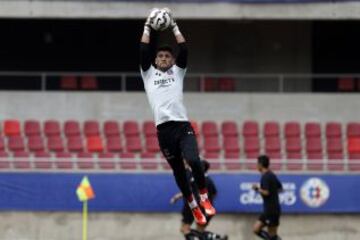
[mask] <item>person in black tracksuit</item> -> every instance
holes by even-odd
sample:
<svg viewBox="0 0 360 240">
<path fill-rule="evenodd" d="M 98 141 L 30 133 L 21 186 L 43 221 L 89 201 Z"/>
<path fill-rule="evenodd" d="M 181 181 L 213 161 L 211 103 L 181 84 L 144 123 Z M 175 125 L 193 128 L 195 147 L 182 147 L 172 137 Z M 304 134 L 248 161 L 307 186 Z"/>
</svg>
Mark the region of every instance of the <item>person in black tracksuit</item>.
<svg viewBox="0 0 360 240">
<path fill-rule="evenodd" d="M 269 169 L 270 161 L 268 156 L 264 155 L 258 157 L 257 167 L 261 174 L 262 174 L 260 182 L 260 185 L 256 184 L 253 185 L 253 189 L 259 193 L 260 193 L 263 199 L 263 212 L 260 216 L 258 220 L 254 225 L 253 230 L 256 235 L 263 239 L 268 240 L 278 240 L 282 239 L 277 235 L 278 228 L 280 224 L 281 208 L 279 200 L 279 194 L 282 190 L 282 185 L 275 174 Z M 263 231 L 264 227 L 267 227 L 267 231 Z"/>
<path fill-rule="evenodd" d="M 184 235 L 186 240 L 191 240 L 195 239 L 204 240 L 212 240 L 210 239 L 217 240 L 215 239 L 222 240 L 226 240 L 228 239 L 227 235 L 222 236 L 218 234 L 205 230 L 213 216 L 207 216 L 206 213 L 207 224 L 203 225 L 197 224 L 196 229 L 191 229 L 192 223 L 193 225 L 194 219 L 191 210 L 185 200 L 184 201 L 183 207 L 181 212 L 182 216 L 182 225 L 180 230 Z M 216 197 L 218 192 L 215 184 L 211 177 L 206 174 L 210 167 L 210 163 L 205 160 L 201 160 L 202 165 L 205 173 L 206 179 L 206 186 L 208 190 L 208 196 L 212 204 Z M 198 190 L 193 177 L 190 169 L 187 167 L 187 176 L 190 181 L 193 192 L 198 192 Z M 171 198 L 170 203 L 174 204 L 175 202 L 183 197 L 181 193 L 177 193 Z"/>
<path fill-rule="evenodd" d="M 152 30 L 150 26 L 151 21 L 161 12 L 159 9 L 153 9 L 150 14 L 145 23 L 144 30 L 140 43 L 140 70 L 148 100 L 154 115 L 160 148 L 164 156 L 171 167 L 177 184 L 190 207 L 193 215 L 197 223 L 204 225 L 206 224 L 206 218 L 200 209 L 199 205 L 204 209 L 207 215 L 215 215 L 216 211 L 209 201 L 205 178 L 201 165 L 197 143 L 194 131 L 187 116 L 186 109 L 183 103 L 183 82 L 185 77 L 187 66 L 187 57 L 188 53 L 185 39 L 173 18 L 169 9 L 165 9 L 170 15 L 172 20 L 170 27 L 175 37 L 179 52 L 175 59 L 172 48 L 168 46 L 159 47 L 156 52 L 155 60 L 153 66 L 150 45 L 150 34 Z M 199 201 L 197 201 L 191 190 L 189 181 L 186 176 L 186 172 L 184 164 L 184 159 L 190 167 L 196 184 L 199 190 Z"/>
</svg>

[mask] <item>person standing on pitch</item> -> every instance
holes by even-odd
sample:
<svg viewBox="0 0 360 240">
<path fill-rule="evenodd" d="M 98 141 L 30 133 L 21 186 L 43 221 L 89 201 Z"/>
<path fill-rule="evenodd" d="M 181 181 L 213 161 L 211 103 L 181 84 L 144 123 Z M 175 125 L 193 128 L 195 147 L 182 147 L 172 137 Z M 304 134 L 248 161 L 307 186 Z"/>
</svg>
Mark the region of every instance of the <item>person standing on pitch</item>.
<svg viewBox="0 0 360 240">
<path fill-rule="evenodd" d="M 197 224 L 196 229 L 197 230 L 191 229 L 191 227 L 194 221 L 191 211 L 185 200 L 184 203 L 181 214 L 182 214 L 182 223 L 180 231 L 184 234 L 186 240 L 193 240 L 197 239 L 202 240 L 226 240 L 229 238 L 225 235 L 223 236 L 206 230 L 206 226 L 207 227 L 212 217 L 207 216 L 207 225 L 201 225 Z M 202 166 L 204 170 L 206 179 L 206 186 L 208 190 L 208 195 L 212 204 L 217 194 L 217 190 L 215 184 L 211 178 L 207 173 L 210 168 L 210 163 L 205 160 L 201 160 Z M 192 191 L 197 192 L 198 191 L 192 175 L 191 171 L 188 166 L 186 166 L 187 172 L 187 176 L 191 183 Z M 181 193 L 177 193 L 171 198 L 170 203 L 173 204 L 177 201 L 183 197 Z"/>
<path fill-rule="evenodd" d="M 183 103 L 183 83 L 187 66 L 187 57 L 188 53 L 185 39 L 180 31 L 169 10 L 167 10 L 171 18 L 171 22 L 170 27 L 175 37 L 179 52 L 175 59 L 172 48 L 168 46 L 159 47 L 156 52 L 155 63 L 153 67 L 150 48 L 150 35 L 152 30 L 150 26 L 151 17 L 155 15 L 158 9 L 154 9 L 150 14 L 145 23 L 144 30 L 140 44 L 140 70 L 148 100 L 154 115 L 160 149 L 171 167 L 177 184 L 188 203 L 196 222 L 201 225 L 206 225 L 206 218 L 200 209 L 199 204 L 204 210 L 207 215 L 212 216 L 216 214 L 216 211 L 209 200 L 204 173 L 201 165 L 195 133 L 188 119 L 185 107 Z M 199 202 L 197 202 L 192 192 L 186 173 L 185 166 L 183 160 L 187 162 L 191 169 L 197 186 L 199 190 Z"/>
<path fill-rule="evenodd" d="M 282 185 L 275 174 L 269 169 L 270 162 L 269 157 L 265 155 L 258 156 L 257 167 L 258 171 L 262 174 L 260 184 L 261 185 L 255 184 L 251 187 L 262 196 L 263 200 L 263 212 L 256 223 L 254 224 L 253 229 L 254 234 L 265 240 L 279 240 L 281 239 L 277 234 L 281 212 L 278 194 L 282 191 Z M 267 231 L 263 230 L 266 225 Z"/>
</svg>

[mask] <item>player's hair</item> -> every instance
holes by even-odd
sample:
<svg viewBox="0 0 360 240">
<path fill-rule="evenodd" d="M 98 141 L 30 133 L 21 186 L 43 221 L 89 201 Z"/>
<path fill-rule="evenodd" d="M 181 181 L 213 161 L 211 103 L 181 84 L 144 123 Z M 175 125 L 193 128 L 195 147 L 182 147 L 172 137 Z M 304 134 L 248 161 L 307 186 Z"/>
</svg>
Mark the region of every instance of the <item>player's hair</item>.
<svg viewBox="0 0 360 240">
<path fill-rule="evenodd" d="M 205 173 L 206 172 L 208 171 L 210 167 L 210 163 L 209 162 L 205 160 L 201 160 L 202 167 Z"/>
<path fill-rule="evenodd" d="M 171 55 L 174 55 L 172 47 L 169 45 L 162 45 L 158 47 L 156 51 L 156 55 L 159 51 L 166 51 L 171 53 Z"/>
<path fill-rule="evenodd" d="M 270 160 L 268 156 L 266 155 L 260 155 L 258 158 L 258 162 L 257 160 L 258 164 L 259 164 L 265 168 L 268 168 L 270 164 Z"/>
</svg>

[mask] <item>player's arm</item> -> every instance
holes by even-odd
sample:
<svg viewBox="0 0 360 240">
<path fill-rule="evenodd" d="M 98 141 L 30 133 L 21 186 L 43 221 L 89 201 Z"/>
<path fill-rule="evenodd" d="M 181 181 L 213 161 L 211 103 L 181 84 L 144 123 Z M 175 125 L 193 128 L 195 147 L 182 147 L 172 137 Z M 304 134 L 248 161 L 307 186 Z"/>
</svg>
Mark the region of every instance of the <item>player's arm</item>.
<svg viewBox="0 0 360 240">
<path fill-rule="evenodd" d="M 266 189 L 261 188 L 258 184 L 254 184 L 252 187 L 253 190 L 259 193 L 264 196 L 267 196 L 271 193 Z"/>
<path fill-rule="evenodd" d="M 180 192 L 176 194 L 170 199 L 170 203 L 173 204 L 183 197 L 182 193 Z"/>
<path fill-rule="evenodd" d="M 143 71 L 147 71 L 150 68 L 151 64 L 151 60 L 150 41 L 150 35 L 151 31 L 150 22 L 151 18 L 155 13 L 159 9 L 153 9 L 147 19 L 144 26 L 144 30 L 140 41 L 140 62 L 141 68 Z"/>
<path fill-rule="evenodd" d="M 168 9 L 166 9 L 169 13 L 171 17 L 171 22 L 170 26 L 173 33 L 175 37 L 176 41 L 178 45 L 179 50 L 178 55 L 176 59 L 176 65 L 181 68 L 185 68 L 187 67 L 188 49 L 187 51 L 186 41 L 177 24 L 170 10 Z"/>
</svg>

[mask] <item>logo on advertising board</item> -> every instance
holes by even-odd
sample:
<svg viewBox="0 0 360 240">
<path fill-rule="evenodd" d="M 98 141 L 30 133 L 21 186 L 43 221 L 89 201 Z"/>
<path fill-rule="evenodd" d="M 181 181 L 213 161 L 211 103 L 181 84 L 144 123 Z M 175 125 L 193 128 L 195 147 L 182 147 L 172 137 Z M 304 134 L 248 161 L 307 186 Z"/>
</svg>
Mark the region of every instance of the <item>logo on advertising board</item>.
<svg viewBox="0 0 360 240">
<path fill-rule="evenodd" d="M 330 195 L 330 190 L 327 184 L 322 179 L 313 177 L 315 178 L 310 178 L 306 181 L 305 181 L 300 190 L 300 195 L 303 202 L 308 206 L 313 208 L 317 208 L 321 206 L 326 203 Z"/>
<path fill-rule="evenodd" d="M 252 189 L 252 185 L 256 182 L 244 182 L 240 184 L 241 195 L 240 193 L 240 203 L 244 205 L 260 205 L 264 202 L 260 194 L 256 192 Z M 296 187 L 295 183 L 291 182 L 285 182 L 281 185 L 283 185 L 283 190 L 284 191 L 279 194 L 279 200 L 282 205 L 291 206 L 295 204 L 297 199 L 296 196 Z"/>
</svg>

